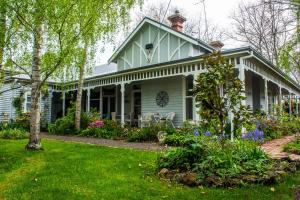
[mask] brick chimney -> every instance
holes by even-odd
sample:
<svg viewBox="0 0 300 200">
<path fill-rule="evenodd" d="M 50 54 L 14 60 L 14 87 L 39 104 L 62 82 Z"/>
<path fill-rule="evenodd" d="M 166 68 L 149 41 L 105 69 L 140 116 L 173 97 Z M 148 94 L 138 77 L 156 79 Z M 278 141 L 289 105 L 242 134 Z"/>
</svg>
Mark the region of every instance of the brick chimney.
<svg viewBox="0 0 300 200">
<path fill-rule="evenodd" d="M 210 44 L 214 49 L 218 51 L 218 50 L 222 50 L 220 49 L 225 45 L 220 41 L 214 41 L 210 42 Z"/>
<path fill-rule="evenodd" d="M 168 19 L 171 23 L 171 28 L 174 30 L 181 32 L 183 31 L 183 24 L 186 20 L 186 18 L 181 15 L 179 11 L 180 10 L 176 10 L 174 14 L 168 17 Z"/>
</svg>

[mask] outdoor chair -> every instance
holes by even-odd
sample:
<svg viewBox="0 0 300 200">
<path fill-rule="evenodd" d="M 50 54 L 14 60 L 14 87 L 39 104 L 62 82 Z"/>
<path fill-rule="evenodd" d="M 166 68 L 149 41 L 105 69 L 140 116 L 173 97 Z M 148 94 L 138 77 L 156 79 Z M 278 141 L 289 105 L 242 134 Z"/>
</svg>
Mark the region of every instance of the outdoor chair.
<svg viewBox="0 0 300 200">
<path fill-rule="evenodd" d="M 148 127 L 152 124 L 153 120 L 153 115 L 155 114 L 151 113 L 146 113 L 142 115 L 140 119 L 140 122 L 141 128 L 146 127 Z"/>
<path fill-rule="evenodd" d="M 130 113 L 129 115 L 125 115 L 124 118 L 125 123 L 129 124 L 131 127 L 134 123 L 134 113 Z"/>
<path fill-rule="evenodd" d="M 116 121 L 116 112 L 111 112 L 111 120 Z"/>
<path fill-rule="evenodd" d="M 176 112 L 169 112 L 171 113 L 167 113 L 165 118 L 166 124 L 170 124 L 174 129 L 175 127 L 175 126 L 173 122 L 176 114 L 174 113 Z"/>
</svg>

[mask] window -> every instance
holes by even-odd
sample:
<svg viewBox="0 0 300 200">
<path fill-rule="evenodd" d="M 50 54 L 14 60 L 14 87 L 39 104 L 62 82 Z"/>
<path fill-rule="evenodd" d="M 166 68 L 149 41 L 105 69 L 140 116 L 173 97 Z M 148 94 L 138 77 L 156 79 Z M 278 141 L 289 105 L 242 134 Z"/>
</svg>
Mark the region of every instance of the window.
<svg viewBox="0 0 300 200">
<path fill-rule="evenodd" d="M 31 94 L 27 92 L 26 94 L 25 92 L 25 97 L 24 108 L 24 112 L 29 112 L 31 108 Z"/>
<path fill-rule="evenodd" d="M 186 120 L 193 120 L 193 112 L 194 108 L 192 107 L 194 107 L 193 96 L 193 76 L 187 76 L 186 79 Z"/>
</svg>

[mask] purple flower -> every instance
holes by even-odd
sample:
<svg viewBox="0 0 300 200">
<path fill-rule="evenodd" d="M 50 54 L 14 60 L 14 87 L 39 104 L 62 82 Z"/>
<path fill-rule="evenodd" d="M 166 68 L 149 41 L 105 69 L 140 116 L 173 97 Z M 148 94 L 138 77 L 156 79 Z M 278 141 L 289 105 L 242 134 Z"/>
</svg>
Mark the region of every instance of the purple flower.
<svg viewBox="0 0 300 200">
<path fill-rule="evenodd" d="M 194 132 L 194 136 L 198 137 L 200 135 L 198 130 L 195 130 Z"/>
<path fill-rule="evenodd" d="M 254 141 L 255 142 L 264 142 L 264 135 L 263 131 L 257 128 L 254 132 L 254 130 L 251 130 L 248 134 L 244 134 L 242 135 L 242 139 L 246 140 L 249 139 Z"/>
<path fill-rule="evenodd" d="M 209 137 L 213 136 L 214 135 L 210 132 L 208 131 L 206 132 L 205 132 L 204 136 Z"/>
</svg>

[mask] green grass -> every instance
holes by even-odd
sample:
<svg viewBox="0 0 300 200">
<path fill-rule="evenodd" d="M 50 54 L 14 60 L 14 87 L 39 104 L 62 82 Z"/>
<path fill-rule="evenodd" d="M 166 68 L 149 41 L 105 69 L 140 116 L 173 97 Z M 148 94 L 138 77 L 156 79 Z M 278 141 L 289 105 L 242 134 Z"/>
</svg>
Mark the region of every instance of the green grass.
<svg viewBox="0 0 300 200">
<path fill-rule="evenodd" d="M 182 199 L 249 199 L 293 199 L 293 191 L 296 186 L 300 184 L 300 172 L 286 177 L 283 183 L 273 186 L 267 186 L 255 185 L 232 189 L 204 188 L 189 188 L 185 186 L 164 182 L 158 179 L 155 175 L 155 162 L 157 158 L 157 153 L 124 149 L 103 147 L 67 142 L 62 142 L 47 140 L 43 140 L 45 151 L 41 152 L 27 152 L 23 149 L 27 141 L 23 140 L 16 141 L 0 139 L 0 199 L 93 199 Z M 271 187 L 275 187 L 275 192 L 271 191 Z"/>
</svg>

